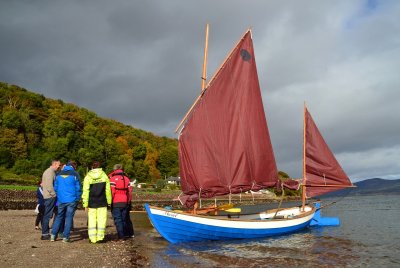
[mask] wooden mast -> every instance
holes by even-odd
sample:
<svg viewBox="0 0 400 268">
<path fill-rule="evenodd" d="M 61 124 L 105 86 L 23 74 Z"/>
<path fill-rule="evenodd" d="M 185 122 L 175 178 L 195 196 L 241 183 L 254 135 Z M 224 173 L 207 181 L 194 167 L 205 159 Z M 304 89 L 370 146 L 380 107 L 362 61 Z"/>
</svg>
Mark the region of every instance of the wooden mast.
<svg viewBox="0 0 400 268">
<path fill-rule="evenodd" d="M 201 92 L 203 92 L 206 86 L 207 74 L 207 65 L 208 47 L 208 41 L 209 29 L 209 25 L 207 22 L 205 32 L 204 56 L 203 59 L 203 65 L 202 78 L 201 76 L 202 81 Z M 199 206 L 199 201 L 196 201 L 195 205 L 194 203 L 194 208 L 193 210 L 194 214 L 197 214 L 197 209 Z M 200 202 L 201 200 L 201 196 L 199 196 Z M 201 201 L 200 203 L 200 209 L 201 207 Z"/>
<path fill-rule="evenodd" d="M 305 211 L 306 193 L 306 151 L 306 104 L 304 101 L 304 111 L 303 115 L 304 119 L 303 120 L 303 174 L 302 193 L 302 202 L 301 211 Z"/>
<path fill-rule="evenodd" d="M 222 69 L 226 62 L 231 56 L 237 47 L 237 46 L 247 33 L 248 32 L 250 31 L 251 34 L 251 29 L 248 29 L 230 52 L 221 65 L 210 80 L 209 81 L 206 87 L 210 85 L 213 81 L 214 79 L 219 73 Z M 178 131 L 184 123 L 190 114 L 197 103 L 201 98 L 206 89 L 207 88 L 204 88 L 194 102 L 184 117 L 176 128 L 174 133 L 178 132 Z"/>
<path fill-rule="evenodd" d="M 206 24 L 205 37 L 204 53 L 203 64 L 203 70 L 201 80 L 202 78 L 202 84 L 201 91 L 203 91 L 204 90 L 206 86 L 207 74 L 207 65 L 208 47 L 208 40 L 209 28 L 209 24 Z"/>
</svg>

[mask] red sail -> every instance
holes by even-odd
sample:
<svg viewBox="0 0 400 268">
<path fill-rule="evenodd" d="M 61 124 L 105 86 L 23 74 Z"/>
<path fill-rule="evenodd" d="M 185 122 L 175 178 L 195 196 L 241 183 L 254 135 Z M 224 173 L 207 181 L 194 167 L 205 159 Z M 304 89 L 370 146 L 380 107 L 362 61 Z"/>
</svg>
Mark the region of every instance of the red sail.
<svg viewBox="0 0 400 268">
<path fill-rule="evenodd" d="M 194 107 L 181 132 L 179 138 L 180 175 L 184 195 L 180 198 L 188 206 L 192 205 L 199 197 L 204 198 L 244 192 L 250 190 L 257 190 L 275 185 L 277 181 L 277 169 L 264 112 L 261 96 L 251 36 L 251 32 L 248 30 L 235 48 Z"/>
<path fill-rule="evenodd" d="M 306 179 L 305 183 L 306 187 L 306 195 L 308 198 L 320 195 L 352 186 L 353 185 L 324 140 L 307 109 L 305 109 L 305 123 L 306 127 L 305 140 L 305 165 Z"/>
</svg>

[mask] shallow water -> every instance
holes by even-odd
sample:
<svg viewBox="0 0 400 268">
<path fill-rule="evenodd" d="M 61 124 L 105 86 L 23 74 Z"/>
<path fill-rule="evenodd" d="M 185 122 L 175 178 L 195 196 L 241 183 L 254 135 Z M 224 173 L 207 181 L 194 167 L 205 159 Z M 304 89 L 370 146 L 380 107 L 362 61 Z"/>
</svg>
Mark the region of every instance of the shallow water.
<svg viewBox="0 0 400 268">
<path fill-rule="evenodd" d="M 322 210 L 322 216 L 339 217 L 342 225 L 338 227 L 317 227 L 309 228 L 297 233 L 283 236 L 260 239 L 242 240 L 197 242 L 174 245 L 165 241 L 149 223 L 145 213 L 134 214 L 135 230 L 139 230 L 139 235 L 147 236 L 148 245 L 143 245 L 143 249 L 151 254 L 150 265 L 154 267 L 307 267 L 400 267 L 400 196 L 394 195 L 390 196 L 367 196 L 347 197 L 342 199 L 337 203 Z M 337 200 L 332 199 L 323 201 L 322 205 Z"/>
</svg>

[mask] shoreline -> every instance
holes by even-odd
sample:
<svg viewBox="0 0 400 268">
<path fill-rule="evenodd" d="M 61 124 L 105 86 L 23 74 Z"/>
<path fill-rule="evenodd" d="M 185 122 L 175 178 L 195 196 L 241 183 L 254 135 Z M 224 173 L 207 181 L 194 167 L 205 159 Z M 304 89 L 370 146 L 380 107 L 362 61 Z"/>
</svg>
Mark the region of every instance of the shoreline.
<svg viewBox="0 0 400 268">
<path fill-rule="evenodd" d="M 22 190 L 0 189 L 0 211 L 5 210 L 34 210 L 37 204 L 36 195 L 36 191 Z M 162 194 L 140 195 L 133 193 L 132 210 L 139 211 L 144 211 L 144 204 L 147 203 L 156 206 L 162 207 L 167 206 L 171 206 L 175 209 L 181 209 L 183 208 L 180 202 L 176 198 L 174 194 Z M 264 203 L 273 203 L 281 201 L 281 198 L 270 194 L 244 194 L 232 195 L 230 201 L 234 204 L 246 205 Z M 214 205 L 216 199 L 218 205 L 229 203 L 229 198 L 225 197 L 218 197 L 215 199 L 202 199 L 203 206 L 207 206 Z M 300 200 L 300 197 L 294 196 L 285 196 L 283 200 L 286 201 L 296 201 Z"/>
</svg>

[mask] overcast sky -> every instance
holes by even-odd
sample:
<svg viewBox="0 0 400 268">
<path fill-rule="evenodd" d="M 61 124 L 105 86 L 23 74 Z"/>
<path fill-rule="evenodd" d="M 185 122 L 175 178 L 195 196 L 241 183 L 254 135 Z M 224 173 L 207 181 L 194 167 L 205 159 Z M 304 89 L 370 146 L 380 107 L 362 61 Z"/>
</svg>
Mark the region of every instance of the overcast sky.
<svg viewBox="0 0 400 268">
<path fill-rule="evenodd" d="M 17 85 L 51 98 L 64 100 L 94 111 L 100 116 L 113 119 L 157 134 L 176 138 L 174 130 L 200 91 L 204 41 L 205 24 L 210 22 L 208 73 L 209 79 L 248 27 L 252 28 L 258 71 L 266 114 L 279 170 L 285 171 L 293 177 L 302 177 L 302 132 L 303 104 L 305 100 L 322 134 L 344 169 L 353 181 L 371 177 L 400 178 L 400 0 L 356 0 L 331 1 L 313 0 L 246 1 L 224 0 L 215 1 L 155 0 L 122 0 L 14 1 L 0 0 L 0 81 Z"/>
</svg>

